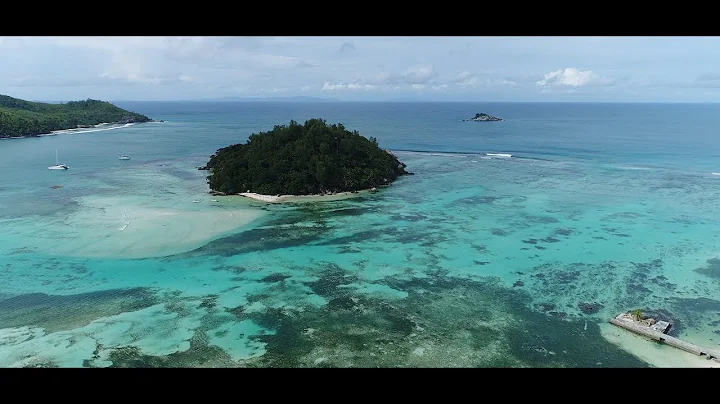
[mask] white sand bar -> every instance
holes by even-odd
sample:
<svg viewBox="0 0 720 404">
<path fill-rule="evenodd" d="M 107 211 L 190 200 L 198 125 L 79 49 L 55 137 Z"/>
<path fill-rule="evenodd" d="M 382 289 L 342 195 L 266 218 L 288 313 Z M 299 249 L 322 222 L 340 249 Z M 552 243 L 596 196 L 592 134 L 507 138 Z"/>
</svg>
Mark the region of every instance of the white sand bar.
<svg viewBox="0 0 720 404">
<path fill-rule="evenodd" d="M 205 203 L 165 204 L 149 203 L 145 198 L 131 197 L 93 197 L 80 198 L 80 208 L 70 215 L 50 223 L 37 224 L 44 230 L 33 235 L 34 242 L 39 243 L 42 250 L 48 253 L 67 256 L 132 258 L 143 258 L 167 256 L 195 249 L 216 238 L 230 234 L 265 214 L 264 211 L 247 207 L 232 208 L 216 206 L 209 206 L 209 199 Z"/>
<path fill-rule="evenodd" d="M 368 193 L 368 190 L 363 190 L 356 193 L 348 192 L 343 192 L 334 194 L 320 195 L 267 195 L 255 193 L 239 193 L 237 195 L 264 202 L 272 203 L 291 202 L 329 201 L 346 199 L 359 196 Z"/>
</svg>

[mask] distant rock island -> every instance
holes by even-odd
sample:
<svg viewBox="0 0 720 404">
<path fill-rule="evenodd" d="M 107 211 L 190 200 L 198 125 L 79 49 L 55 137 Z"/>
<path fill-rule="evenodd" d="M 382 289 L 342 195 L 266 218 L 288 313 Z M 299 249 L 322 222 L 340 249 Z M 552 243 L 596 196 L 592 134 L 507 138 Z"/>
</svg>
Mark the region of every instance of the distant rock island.
<svg viewBox="0 0 720 404">
<path fill-rule="evenodd" d="M 479 122 L 496 121 L 503 121 L 503 119 L 487 114 L 483 113 L 476 113 L 474 117 L 469 119 L 465 119 L 462 121 L 475 121 Z"/>
<path fill-rule="evenodd" d="M 154 121 L 144 115 L 122 109 L 108 102 L 89 99 L 84 101 L 74 101 L 58 104 L 26 101 L 0 94 L 0 138 L 39 136 L 45 134 L 49 134 L 54 131 L 71 129 L 92 127 L 101 124 L 120 124 L 148 122 Z"/>
<path fill-rule="evenodd" d="M 211 174 L 207 178 L 211 193 L 224 194 L 238 194 L 266 201 L 283 196 L 308 196 L 327 195 L 364 190 L 376 191 L 377 187 L 388 186 L 400 176 L 413 174 L 405 171 L 406 165 L 398 160 L 392 152 L 380 148 L 376 139 L 363 137 L 356 131 L 350 132 L 341 124 L 328 125 L 325 120 L 314 118 L 302 124 L 292 121 L 287 125 L 277 125 L 273 130 L 250 135 L 246 144 L 235 144 L 218 150 L 210 159 L 206 166 L 199 168 L 210 170 Z"/>
</svg>

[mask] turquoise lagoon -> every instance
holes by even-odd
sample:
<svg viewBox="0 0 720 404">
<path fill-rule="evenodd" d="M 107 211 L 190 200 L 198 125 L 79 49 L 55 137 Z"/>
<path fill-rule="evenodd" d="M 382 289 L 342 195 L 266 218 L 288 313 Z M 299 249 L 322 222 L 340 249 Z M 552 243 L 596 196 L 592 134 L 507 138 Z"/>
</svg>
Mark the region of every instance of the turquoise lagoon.
<svg viewBox="0 0 720 404">
<path fill-rule="evenodd" d="M 720 342 L 720 174 L 720 147 L 716 141 L 720 123 L 720 106 L 655 104 L 281 103 L 124 103 L 118 105 L 167 122 L 0 142 L 0 367 L 109 367 L 596 367 L 713 366 L 712 362 L 631 335 L 608 324 L 612 315 L 635 309 L 674 321 L 673 335 L 715 349 Z M 393 150 L 415 175 L 404 177 L 382 192 L 339 201 L 270 205 L 237 197 L 210 197 L 203 172 L 198 170 L 215 150 L 292 119 L 301 121 L 317 116 L 379 139 L 381 146 Z M 504 122 L 461 122 L 479 111 L 501 116 Z M 56 151 L 70 170 L 52 172 Z M 513 157 L 490 157 L 487 153 L 508 153 Z M 123 149 L 133 160 L 119 161 Z"/>
</svg>

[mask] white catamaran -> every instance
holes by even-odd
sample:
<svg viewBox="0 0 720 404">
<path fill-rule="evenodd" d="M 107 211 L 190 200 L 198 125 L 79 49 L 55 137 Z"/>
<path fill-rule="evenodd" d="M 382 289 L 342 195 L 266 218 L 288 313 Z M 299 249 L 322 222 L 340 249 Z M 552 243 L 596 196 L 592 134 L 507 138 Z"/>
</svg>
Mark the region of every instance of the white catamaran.
<svg viewBox="0 0 720 404">
<path fill-rule="evenodd" d="M 58 153 L 56 149 L 56 165 L 52 166 L 49 166 L 48 169 L 53 170 L 66 170 L 70 167 L 64 164 L 60 164 L 58 158 Z"/>
<path fill-rule="evenodd" d="M 123 148 L 123 153 L 120 155 L 119 160 L 131 160 L 131 157 L 125 154 L 124 147 Z"/>
</svg>

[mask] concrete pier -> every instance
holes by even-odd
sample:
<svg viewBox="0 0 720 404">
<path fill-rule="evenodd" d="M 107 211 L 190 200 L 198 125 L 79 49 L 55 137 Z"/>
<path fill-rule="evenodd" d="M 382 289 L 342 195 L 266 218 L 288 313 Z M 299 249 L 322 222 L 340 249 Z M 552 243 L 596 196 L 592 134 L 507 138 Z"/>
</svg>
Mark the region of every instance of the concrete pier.
<svg viewBox="0 0 720 404">
<path fill-rule="evenodd" d="M 627 313 L 623 313 L 611 319 L 610 323 L 620 327 L 652 339 L 658 342 L 666 344 L 682 350 L 720 362 L 720 352 L 713 350 L 704 348 L 699 346 L 679 339 L 666 334 L 670 327 L 669 323 L 665 322 L 655 322 L 654 324 L 648 325 L 642 323 L 633 318 L 631 314 Z"/>
</svg>

